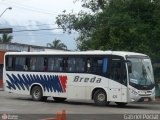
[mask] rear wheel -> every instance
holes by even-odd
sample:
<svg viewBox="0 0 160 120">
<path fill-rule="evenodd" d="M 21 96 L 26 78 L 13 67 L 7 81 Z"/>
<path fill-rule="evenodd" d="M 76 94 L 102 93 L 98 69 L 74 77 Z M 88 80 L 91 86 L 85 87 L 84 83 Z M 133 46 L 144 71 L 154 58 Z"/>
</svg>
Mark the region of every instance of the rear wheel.
<svg viewBox="0 0 160 120">
<path fill-rule="evenodd" d="M 53 98 L 55 102 L 63 102 L 67 99 L 66 98 L 54 97 Z"/>
<path fill-rule="evenodd" d="M 33 100 L 35 101 L 39 101 L 45 99 L 45 97 L 43 97 L 43 93 L 42 90 L 40 86 L 35 86 L 32 88 L 31 95 Z"/>
<path fill-rule="evenodd" d="M 110 103 L 107 101 L 107 96 L 105 91 L 101 89 L 100 89 L 96 91 L 95 92 L 93 98 L 94 101 L 96 105 L 100 106 L 104 106 Z"/>
</svg>

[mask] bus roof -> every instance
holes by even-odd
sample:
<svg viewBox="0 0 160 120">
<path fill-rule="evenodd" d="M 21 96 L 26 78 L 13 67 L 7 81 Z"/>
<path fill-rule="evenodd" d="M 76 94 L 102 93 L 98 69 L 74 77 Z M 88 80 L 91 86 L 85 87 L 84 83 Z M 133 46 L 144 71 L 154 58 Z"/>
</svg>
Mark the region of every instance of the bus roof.
<svg viewBox="0 0 160 120">
<path fill-rule="evenodd" d="M 133 56 L 131 55 L 136 56 L 147 56 L 147 55 L 139 53 L 134 52 L 120 51 L 106 51 L 94 50 L 92 51 L 48 51 L 32 52 L 6 52 L 5 56 L 6 55 L 112 55 L 127 56 Z"/>
</svg>

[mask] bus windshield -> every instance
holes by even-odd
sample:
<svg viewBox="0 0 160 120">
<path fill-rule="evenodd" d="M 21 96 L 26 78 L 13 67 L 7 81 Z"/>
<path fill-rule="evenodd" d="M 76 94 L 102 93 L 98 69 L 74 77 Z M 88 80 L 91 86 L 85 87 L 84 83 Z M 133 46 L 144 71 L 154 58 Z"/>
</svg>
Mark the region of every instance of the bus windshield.
<svg viewBox="0 0 160 120">
<path fill-rule="evenodd" d="M 131 83 L 139 85 L 153 85 L 154 83 L 153 71 L 150 59 L 144 58 L 128 58 L 129 62 L 130 60 L 132 64 L 132 71 L 133 72 L 129 73 L 130 81 Z"/>
</svg>

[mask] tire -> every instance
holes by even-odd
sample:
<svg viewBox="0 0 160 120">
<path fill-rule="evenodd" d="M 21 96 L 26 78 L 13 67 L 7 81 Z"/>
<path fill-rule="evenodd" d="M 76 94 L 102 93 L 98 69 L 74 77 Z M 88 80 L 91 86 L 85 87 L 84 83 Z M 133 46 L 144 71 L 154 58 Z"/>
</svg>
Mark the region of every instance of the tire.
<svg viewBox="0 0 160 120">
<path fill-rule="evenodd" d="M 127 103 L 121 102 L 115 102 L 118 106 L 123 107 L 127 105 Z"/>
<path fill-rule="evenodd" d="M 39 86 L 34 86 L 31 92 L 32 98 L 34 101 L 40 101 L 44 99 L 46 97 L 43 97 L 43 93 L 41 87 Z"/>
<path fill-rule="evenodd" d="M 53 98 L 55 102 L 63 102 L 67 99 L 66 98 L 54 97 Z"/>
<path fill-rule="evenodd" d="M 100 89 L 96 91 L 95 92 L 93 98 L 94 101 L 96 105 L 100 106 L 104 106 L 110 103 L 107 101 L 107 96 L 105 91 L 101 89 Z"/>
</svg>

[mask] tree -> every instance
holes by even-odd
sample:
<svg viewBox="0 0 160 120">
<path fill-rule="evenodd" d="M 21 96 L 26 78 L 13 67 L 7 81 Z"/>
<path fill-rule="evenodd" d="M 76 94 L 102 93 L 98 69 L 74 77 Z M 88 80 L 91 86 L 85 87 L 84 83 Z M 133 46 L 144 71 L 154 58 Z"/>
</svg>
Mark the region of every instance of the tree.
<svg viewBox="0 0 160 120">
<path fill-rule="evenodd" d="M 5 34 L 2 35 L 2 37 L 0 37 L 0 42 L 5 43 L 10 43 L 12 41 L 13 37 L 13 36 L 10 35 L 5 33 Z"/>
<path fill-rule="evenodd" d="M 51 43 L 47 43 L 47 46 L 52 48 L 57 49 L 67 50 L 67 46 L 59 40 L 55 40 Z"/>
</svg>

